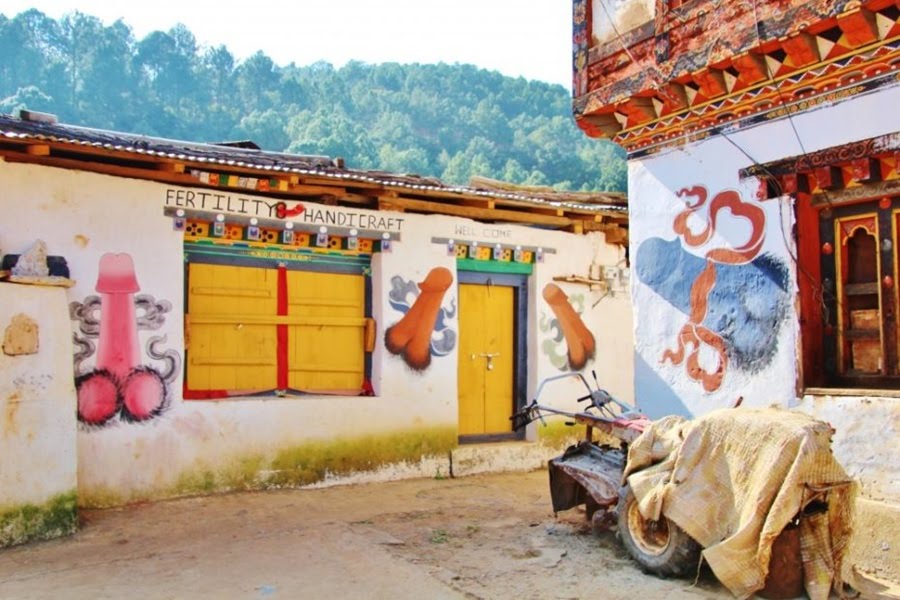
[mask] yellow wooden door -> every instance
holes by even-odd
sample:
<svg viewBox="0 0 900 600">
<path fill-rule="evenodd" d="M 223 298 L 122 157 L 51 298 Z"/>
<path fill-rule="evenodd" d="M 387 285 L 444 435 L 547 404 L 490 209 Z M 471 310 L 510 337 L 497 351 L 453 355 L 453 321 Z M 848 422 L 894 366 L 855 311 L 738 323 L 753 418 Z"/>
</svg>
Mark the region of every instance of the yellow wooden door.
<svg viewBox="0 0 900 600">
<path fill-rule="evenodd" d="M 514 407 L 514 392 L 513 377 L 515 361 L 514 350 L 514 289 L 510 287 L 483 285 L 461 284 L 459 288 L 460 341 L 458 377 L 459 411 L 459 435 L 476 435 L 508 433 L 512 431 L 510 418 Z"/>
</svg>

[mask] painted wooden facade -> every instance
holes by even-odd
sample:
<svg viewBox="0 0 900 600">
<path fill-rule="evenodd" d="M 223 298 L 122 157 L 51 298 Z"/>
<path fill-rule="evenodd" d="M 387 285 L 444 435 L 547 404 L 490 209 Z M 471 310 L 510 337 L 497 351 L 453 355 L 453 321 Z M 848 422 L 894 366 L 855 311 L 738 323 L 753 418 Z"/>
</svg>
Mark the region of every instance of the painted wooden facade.
<svg viewBox="0 0 900 600">
<path fill-rule="evenodd" d="M 613 139 L 628 151 L 629 167 L 630 254 L 633 265 L 632 294 L 635 322 L 635 402 L 656 417 L 668 414 L 698 415 L 720 407 L 777 405 L 809 412 L 835 426 L 834 452 L 860 485 L 860 514 L 900 515 L 900 368 L 898 342 L 898 216 L 900 209 L 900 115 L 900 5 L 893 0 L 841 0 L 655 1 L 574 0 L 574 114 L 586 135 Z M 876 558 L 888 539 L 875 534 L 856 537 L 851 557 L 900 580 L 900 564 Z"/>
<path fill-rule="evenodd" d="M 322 157 L 302 157 L 101 132 L 0 116 L 0 186 L 5 201 L 0 243 L 8 259 L 27 250 L 36 239 L 45 240 L 50 256 L 65 257 L 73 285 L 66 289 L 61 318 L 70 325 L 54 349 L 71 358 L 67 380 L 76 389 L 61 413 L 77 433 L 77 491 L 79 505 L 98 506 L 220 490 L 293 486 L 446 474 L 461 440 L 525 440 L 521 446 L 538 447 L 566 427 L 512 432 L 509 416 L 531 396 L 542 378 L 570 370 L 594 370 L 614 395 L 631 400 L 631 322 L 626 254 L 627 220 L 623 197 L 514 190 L 489 182 L 478 188 L 451 187 L 430 179 L 350 170 Z M 560 386 L 557 401 L 573 405 L 578 390 Z M 18 285 L 0 281 L 3 292 L 15 295 Z"/>
</svg>

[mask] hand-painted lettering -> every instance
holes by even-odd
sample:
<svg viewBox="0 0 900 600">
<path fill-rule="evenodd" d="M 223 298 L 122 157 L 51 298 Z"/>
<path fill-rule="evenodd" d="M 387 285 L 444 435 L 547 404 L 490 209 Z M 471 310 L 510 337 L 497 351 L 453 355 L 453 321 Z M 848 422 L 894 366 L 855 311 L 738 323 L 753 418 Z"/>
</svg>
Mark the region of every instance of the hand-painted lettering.
<svg viewBox="0 0 900 600">
<path fill-rule="evenodd" d="M 165 193 L 165 205 L 204 210 L 254 215 L 276 219 L 290 219 L 309 224 L 319 224 L 347 228 L 354 228 L 385 231 L 401 231 L 405 219 L 385 216 L 381 213 L 354 212 L 347 210 L 336 210 L 329 207 L 316 208 L 297 202 L 290 205 L 283 201 L 274 201 L 270 202 L 265 199 L 218 193 L 174 188 L 168 188 Z M 459 225 L 456 229 L 456 235 L 478 235 L 475 230 Z M 508 233 L 492 235 L 492 237 L 508 237 Z"/>
</svg>

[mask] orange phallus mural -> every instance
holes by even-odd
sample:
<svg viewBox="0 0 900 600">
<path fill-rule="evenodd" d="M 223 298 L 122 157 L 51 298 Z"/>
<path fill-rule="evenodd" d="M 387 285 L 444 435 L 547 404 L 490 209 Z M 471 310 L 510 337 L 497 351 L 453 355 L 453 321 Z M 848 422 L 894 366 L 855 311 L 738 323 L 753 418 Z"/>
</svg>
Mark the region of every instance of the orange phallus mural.
<svg viewBox="0 0 900 600">
<path fill-rule="evenodd" d="M 570 368 L 574 371 L 581 370 L 595 354 L 595 339 L 571 304 L 565 292 L 557 284 L 549 283 L 544 288 L 542 294 L 555 316 L 567 345 L 568 363 Z"/>
<path fill-rule="evenodd" d="M 418 371 L 424 370 L 430 365 L 432 352 L 432 333 L 438 320 L 445 293 L 453 282 L 453 276 L 447 268 L 439 267 L 432 269 L 418 286 L 419 294 L 402 319 L 387 329 L 385 333 L 385 343 L 389 352 L 401 356 L 410 367 Z"/>
</svg>

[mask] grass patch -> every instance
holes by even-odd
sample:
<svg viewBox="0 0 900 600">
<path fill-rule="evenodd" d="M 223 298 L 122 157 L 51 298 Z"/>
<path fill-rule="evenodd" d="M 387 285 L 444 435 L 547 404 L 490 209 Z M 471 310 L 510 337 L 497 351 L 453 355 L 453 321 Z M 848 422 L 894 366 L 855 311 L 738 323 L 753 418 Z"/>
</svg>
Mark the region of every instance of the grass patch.
<svg viewBox="0 0 900 600">
<path fill-rule="evenodd" d="M 434 544 L 443 544 L 448 542 L 450 538 L 449 534 L 446 530 L 442 529 L 434 529 L 430 538 L 430 542 Z"/>
<path fill-rule="evenodd" d="M 537 432 L 539 443 L 545 446 L 557 449 L 561 451 L 570 445 L 584 438 L 585 432 L 585 426 L 579 425 L 569 426 L 565 424 L 569 419 L 565 417 L 557 416 L 546 418 L 546 426 L 537 421 Z M 616 437 L 594 428 L 594 441 L 618 447 L 621 443 Z"/>
<path fill-rule="evenodd" d="M 26 504 L 0 510 L 0 547 L 24 543 L 29 541 L 49 539 L 75 533 L 77 525 L 76 492 L 72 491 L 55 496 L 42 505 Z"/>
<path fill-rule="evenodd" d="M 369 472 L 391 464 L 417 462 L 424 457 L 443 456 L 458 445 L 456 429 L 452 427 L 437 427 L 350 438 L 308 442 L 276 450 L 272 453 L 250 455 L 214 465 L 203 463 L 183 471 L 173 485 L 154 489 L 114 491 L 105 487 L 80 491 L 82 506 L 97 508 L 115 506 L 133 502 L 225 492 L 290 487 L 300 487 L 322 481 L 327 477 L 337 477 L 363 472 Z"/>
</svg>

